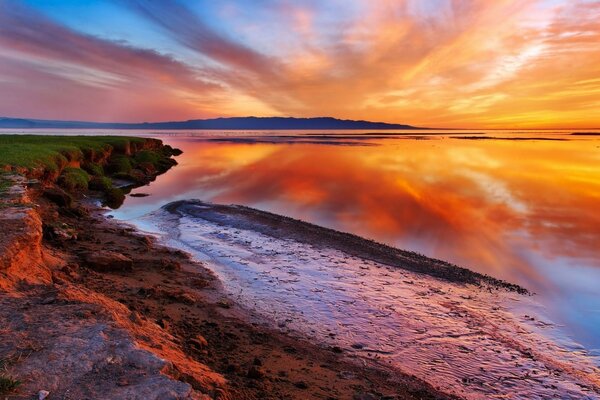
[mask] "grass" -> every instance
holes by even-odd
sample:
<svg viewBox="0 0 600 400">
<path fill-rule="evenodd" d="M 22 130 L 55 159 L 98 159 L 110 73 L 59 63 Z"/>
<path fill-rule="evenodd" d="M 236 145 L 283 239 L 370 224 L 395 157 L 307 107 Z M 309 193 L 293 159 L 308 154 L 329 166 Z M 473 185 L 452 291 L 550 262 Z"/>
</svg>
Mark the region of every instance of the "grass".
<svg viewBox="0 0 600 400">
<path fill-rule="evenodd" d="M 104 176 L 105 172 L 103 166 L 97 163 L 91 162 L 85 162 L 81 164 L 81 168 L 87 172 L 89 174 L 93 176 Z"/>
<path fill-rule="evenodd" d="M 112 173 L 129 173 L 133 168 L 130 158 L 124 155 L 117 155 L 112 157 L 106 169 Z"/>
<path fill-rule="evenodd" d="M 105 192 L 106 191 L 113 187 L 112 180 L 109 178 L 105 176 L 101 176 L 101 177 L 96 176 L 91 178 L 89 182 L 89 189 L 101 191 Z"/>
<path fill-rule="evenodd" d="M 5 179 L 0 175 L 0 196 L 7 192 L 7 191 L 11 186 L 11 182 Z"/>
<path fill-rule="evenodd" d="M 29 169 L 41 167 L 51 171 L 58 171 L 70 161 L 79 161 L 85 158 L 94 161 L 98 155 L 112 148 L 122 153 L 133 143 L 143 143 L 145 139 L 143 138 L 112 136 L 53 136 L 31 135 L 0 135 L 0 167 L 9 165 Z"/>
<path fill-rule="evenodd" d="M 70 192 L 81 191 L 89 189 L 103 192 L 108 207 L 116 208 L 123 202 L 125 195 L 122 189 L 115 188 L 110 177 L 127 180 L 135 184 L 147 183 L 148 177 L 167 170 L 176 163 L 170 156 L 181 154 L 180 150 L 165 146 L 142 150 L 144 144 L 148 139 L 144 138 L 113 136 L 54 136 L 32 135 L 0 135 L 0 170 L 8 166 L 21 170 L 26 175 L 30 174 L 37 177 L 43 175 Z M 0 194 L 7 190 L 0 176 Z"/>
<path fill-rule="evenodd" d="M 125 199 L 125 194 L 123 190 L 119 188 L 111 187 L 105 191 L 105 204 L 109 207 L 115 209 L 121 206 Z"/>
<path fill-rule="evenodd" d="M 61 175 L 58 180 L 59 185 L 66 189 L 70 191 L 83 190 L 88 189 L 88 185 L 90 181 L 90 177 L 87 172 L 80 168 L 67 167 L 63 171 Z"/>
<path fill-rule="evenodd" d="M 4 395 L 9 393 L 15 390 L 20 386 L 21 382 L 15 379 L 8 377 L 4 376 L 0 376 L 0 394 Z"/>
<path fill-rule="evenodd" d="M 8 360 L 0 359 L 0 395 L 4 395 L 14 391 L 21 385 L 20 381 L 6 375 L 6 371 Z"/>
</svg>

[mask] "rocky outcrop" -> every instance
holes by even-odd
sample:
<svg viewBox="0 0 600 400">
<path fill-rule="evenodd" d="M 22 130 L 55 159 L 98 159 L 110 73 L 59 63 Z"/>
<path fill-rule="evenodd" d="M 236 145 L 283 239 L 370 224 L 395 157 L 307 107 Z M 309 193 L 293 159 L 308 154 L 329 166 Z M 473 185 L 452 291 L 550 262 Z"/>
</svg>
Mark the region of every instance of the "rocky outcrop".
<svg viewBox="0 0 600 400">
<path fill-rule="evenodd" d="M 3 175 L 2 180 L 10 183 L 0 198 L 0 286 L 0 378 L 15 377 L 17 388 L 13 393 L 0 392 L 2 399 L 37 398 L 40 393 L 50 398 L 93 398 L 145 400 L 161 399 L 186 400 L 227 399 L 224 378 L 205 365 L 190 358 L 174 341 L 172 336 L 157 324 L 130 310 L 124 305 L 77 283 L 76 264 L 69 263 L 69 257 L 44 246 L 44 233 L 52 232 L 56 239 L 75 244 L 78 236 L 68 237 L 57 234 L 58 228 L 43 225 L 44 208 L 33 203 L 28 194 L 26 178 L 16 175 Z M 113 251 L 85 252 L 82 263 L 94 273 L 126 272 L 131 270 L 133 263 L 131 258 Z M 63 204 L 63 208 L 70 209 L 68 204 Z"/>
<path fill-rule="evenodd" d="M 104 251 L 97 253 L 87 253 L 84 257 L 84 262 L 86 266 L 95 270 L 103 272 L 116 271 L 131 271 L 133 264 L 133 260 L 130 258 L 121 254 L 110 251 Z"/>
<path fill-rule="evenodd" d="M 27 194 L 25 178 L 17 175 L 6 175 L 2 177 L 12 185 L 7 189 L 0 200 L 1 211 L 0 216 L 0 254 L 0 289 L 6 289 L 21 281 L 29 283 L 50 283 L 52 279 L 50 271 L 45 265 L 42 247 L 42 220 Z"/>
</svg>

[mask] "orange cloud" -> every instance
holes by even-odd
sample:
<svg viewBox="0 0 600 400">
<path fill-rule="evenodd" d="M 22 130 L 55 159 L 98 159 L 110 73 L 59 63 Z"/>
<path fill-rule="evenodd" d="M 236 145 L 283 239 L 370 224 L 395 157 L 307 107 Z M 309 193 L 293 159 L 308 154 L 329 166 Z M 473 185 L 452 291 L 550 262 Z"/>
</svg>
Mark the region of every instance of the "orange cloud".
<svg viewBox="0 0 600 400">
<path fill-rule="evenodd" d="M 550 128 L 591 128 L 600 126 L 600 3 L 586 0 L 513 0 L 425 1 L 409 0 L 319 3 L 310 1 L 290 2 L 268 1 L 264 7 L 252 7 L 245 13 L 232 11 L 218 15 L 218 25 L 188 3 L 127 1 L 122 3 L 178 46 L 171 55 L 103 39 L 66 28 L 28 9 L 4 5 L 0 14 L 0 68 L 4 75 L 0 89 L 17 94 L 16 99 L 0 101 L 0 113 L 25 115 L 29 109 L 44 117 L 80 116 L 87 119 L 153 120 L 253 114 L 307 116 L 327 115 L 343 118 L 379 120 L 425 126 L 487 128 L 527 127 Z M 56 102 L 47 101 L 57 86 L 48 75 L 55 76 L 66 94 L 55 93 Z M 233 10 L 243 5 L 225 4 Z"/>
</svg>

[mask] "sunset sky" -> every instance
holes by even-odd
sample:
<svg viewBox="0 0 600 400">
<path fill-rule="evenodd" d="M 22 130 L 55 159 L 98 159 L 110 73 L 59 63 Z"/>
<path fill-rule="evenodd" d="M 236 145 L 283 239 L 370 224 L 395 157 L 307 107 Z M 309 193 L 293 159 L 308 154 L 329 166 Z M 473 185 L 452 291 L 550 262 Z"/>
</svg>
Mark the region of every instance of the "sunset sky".
<svg viewBox="0 0 600 400">
<path fill-rule="evenodd" d="M 101 121 L 147 121 L 178 120 L 224 116 L 329 116 L 352 119 L 365 119 L 434 127 L 497 128 L 600 128 L 600 1 L 580 0 L 359 0 L 146 1 L 89 0 L 85 1 L 0 0 L 0 116 Z"/>
</svg>

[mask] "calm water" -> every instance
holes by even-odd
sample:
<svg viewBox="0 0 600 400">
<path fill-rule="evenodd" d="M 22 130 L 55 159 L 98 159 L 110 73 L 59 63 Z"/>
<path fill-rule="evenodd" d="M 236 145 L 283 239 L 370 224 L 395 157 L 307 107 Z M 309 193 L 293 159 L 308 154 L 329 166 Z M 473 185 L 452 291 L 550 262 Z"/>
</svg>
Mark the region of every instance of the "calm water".
<svg viewBox="0 0 600 400">
<path fill-rule="evenodd" d="M 213 202 L 242 204 L 306 220 L 337 229 L 354 233 L 455 263 L 500 278 L 519 283 L 536 292 L 570 335 L 590 349 L 600 349 L 600 137 L 573 137 L 561 132 L 489 132 L 487 136 L 565 139 L 570 140 L 478 140 L 454 138 L 457 134 L 381 138 L 380 134 L 349 137 L 347 133 L 304 136 L 304 132 L 256 133 L 227 132 L 186 135 L 158 135 L 169 143 L 184 150 L 178 166 L 149 186 L 134 191 L 152 195 L 144 198 L 128 198 L 124 206 L 115 213 L 117 217 L 127 219 L 139 216 L 173 200 L 195 198 Z"/>
</svg>

